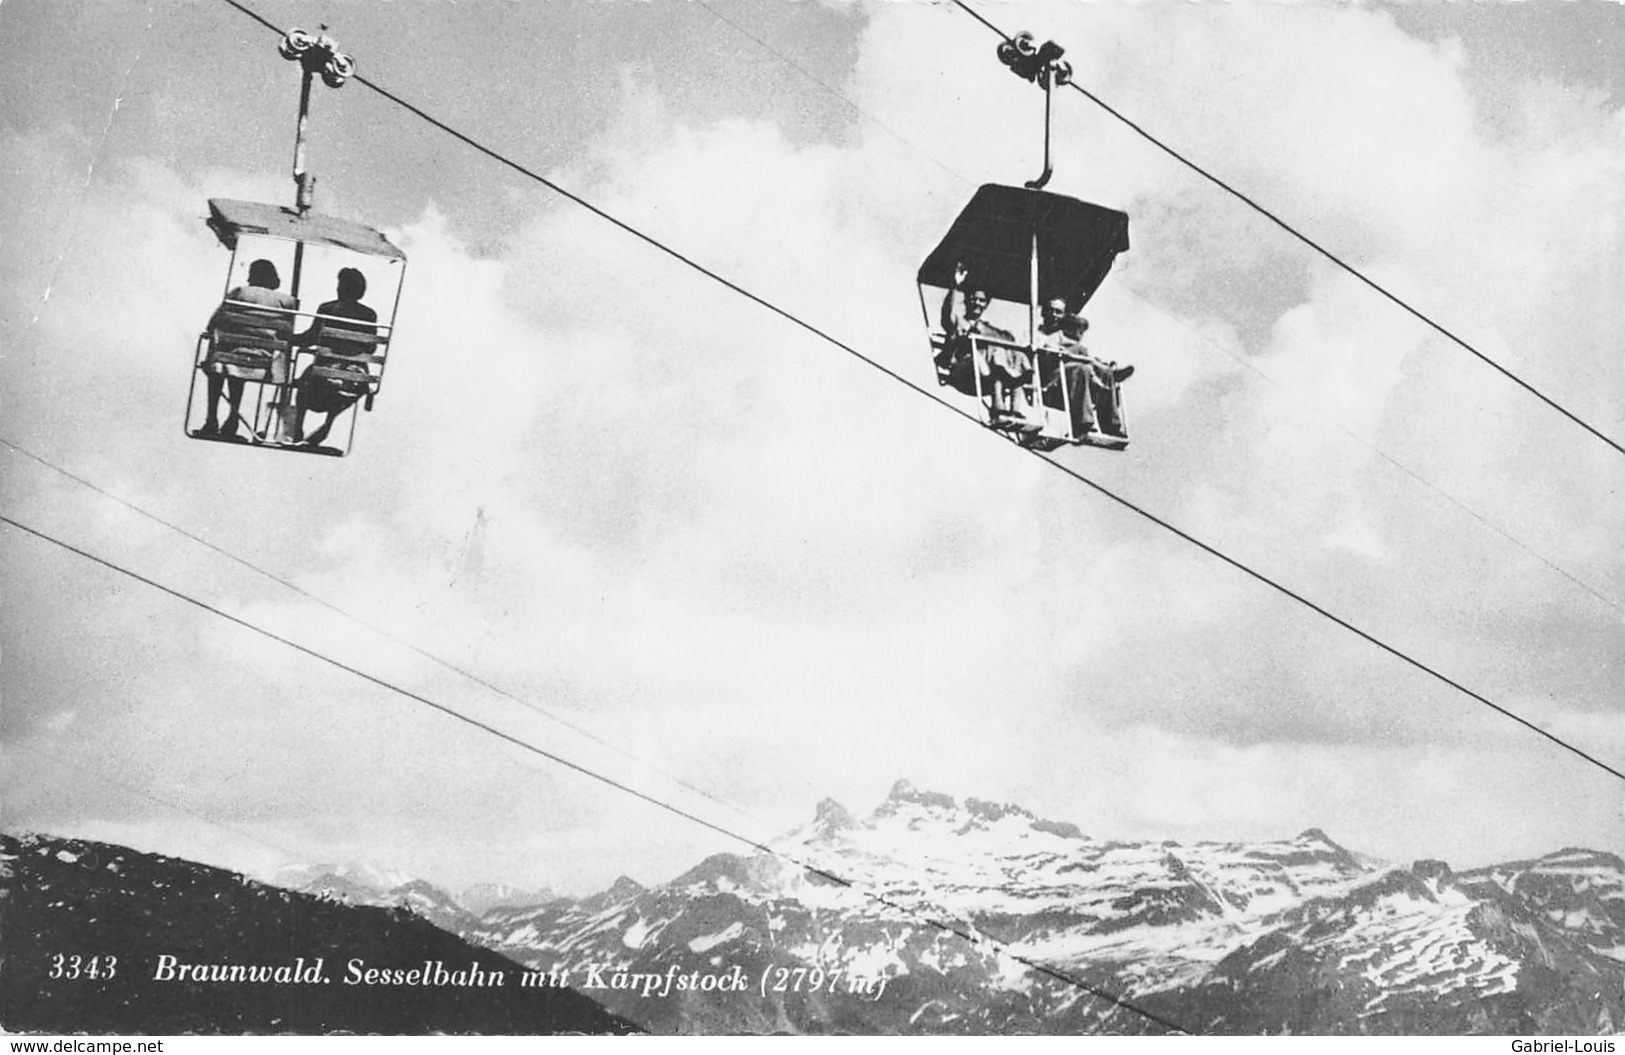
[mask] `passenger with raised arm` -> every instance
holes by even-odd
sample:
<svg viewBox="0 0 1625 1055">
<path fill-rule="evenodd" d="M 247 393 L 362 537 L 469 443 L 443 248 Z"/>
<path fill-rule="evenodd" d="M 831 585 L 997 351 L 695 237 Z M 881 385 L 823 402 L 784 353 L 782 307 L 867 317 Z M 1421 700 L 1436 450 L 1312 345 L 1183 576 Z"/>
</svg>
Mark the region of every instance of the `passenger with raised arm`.
<svg viewBox="0 0 1625 1055">
<path fill-rule="evenodd" d="M 990 385 L 984 392 L 994 417 L 1015 414 L 1015 392 L 1031 378 L 1031 364 L 1025 352 L 1009 345 L 1015 343 L 1013 334 L 988 322 L 983 316 L 990 303 L 990 297 L 984 289 L 967 286 L 970 274 L 963 262 L 955 265 L 951 287 L 942 305 L 942 321 L 945 337 L 943 350 L 937 358 L 938 366 L 950 385 L 967 394 L 975 394 L 975 357 L 972 353 L 972 338 L 988 338 L 1002 343 L 986 347 L 983 376 Z"/>
<path fill-rule="evenodd" d="M 373 342 L 353 340 L 356 335 L 371 336 L 377 333 L 377 312 L 360 301 L 367 289 L 366 277 L 356 268 L 346 267 L 337 272 L 336 299 L 319 305 L 313 325 L 297 338 L 297 344 L 317 351 L 317 359 L 298 381 L 298 425 L 296 431 L 307 445 L 318 446 L 325 441 L 337 417 L 368 392 L 370 381 L 367 360 L 376 348 Z M 304 415 L 311 411 L 327 415 L 322 425 L 308 437 L 303 436 Z M 333 369 L 348 376 L 341 380 L 315 373 L 316 366 Z"/>
<path fill-rule="evenodd" d="M 234 335 L 284 341 L 290 338 L 298 303 L 296 298 L 279 290 L 280 277 L 273 262 L 257 258 L 250 264 L 247 283 L 230 290 L 208 324 L 209 330 Z M 206 373 L 208 400 L 205 424 L 198 435 L 210 438 L 222 437 L 246 442 L 238 430 L 242 427 L 241 406 L 245 379 L 264 380 L 270 367 L 250 367 L 217 359 L 213 346 L 203 365 Z M 218 409 L 223 392 L 227 398 L 229 413 L 223 430 L 219 422 Z"/>
</svg>

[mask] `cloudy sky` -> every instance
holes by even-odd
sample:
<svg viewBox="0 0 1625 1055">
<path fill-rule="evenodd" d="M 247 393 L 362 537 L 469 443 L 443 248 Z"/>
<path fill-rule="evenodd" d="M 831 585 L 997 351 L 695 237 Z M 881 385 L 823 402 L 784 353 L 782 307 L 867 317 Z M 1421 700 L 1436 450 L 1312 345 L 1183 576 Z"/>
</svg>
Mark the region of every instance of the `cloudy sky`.
<svg viewBox="0 0 1625 1055">
<path fill-rule="evenodd" d="M 385 228 L 411 258 L 386 387 L 344 461 L 189 442 L 181 432 L 193 344 L 221 289 L 228 257 L 201 222 L 210 196 L 285 202 L 299 77 L 269 32 L 223 3 L 6 1 L 0 13 L 0 508 L 5 516 L 408 691 L 756 838 L 799 824 L 826 795 L 867 812 L 895 781 L 1018 804 L 1102 837 L 1195 839 L 1282 838 L 1316 825 L 1350 848 L 1397 861 L 1436 856 L 1460 868 L 1579 845 L 1625 853 L 1622 781 L 1292 602 L 1022 451 L 430 127 L 359 84 L 316 92 L 310 149 L 320 209 Z M 1065 449 L 1053 458 L 1618 769 L 1625 766 L 1625 458 L 1071 92 L 1057 97 L 1055 190 L 1126 210 L 1133 244 L 1090 307 L 1092 348 L 1139 369 L 1125 390 L 1135 445 L 1121 454 Z M 1041 96 L 995 61 L 993 34 L 953 6 L 910 3 L 254 3 L 272 23 L 311 27 L 323 18 L 366 76 L 935 392 L 913 273 L 979 183 L 1021 183 L 1040 168 Z M 1138 4 L 983 4 L 993 22 L 1065 43 L 1080 85 L 1391 288 L 1618 443 L 1625 439 L 1625 14 L 1619 4 Z M 4 825 L 112 840 L 262 872 L 291 861 L 363 861 L 458 886 L 487 879 L 588 893 L 624 873 L 654 883 L 737 843 L 11 526 L 0 525 Z"/>
</svg>

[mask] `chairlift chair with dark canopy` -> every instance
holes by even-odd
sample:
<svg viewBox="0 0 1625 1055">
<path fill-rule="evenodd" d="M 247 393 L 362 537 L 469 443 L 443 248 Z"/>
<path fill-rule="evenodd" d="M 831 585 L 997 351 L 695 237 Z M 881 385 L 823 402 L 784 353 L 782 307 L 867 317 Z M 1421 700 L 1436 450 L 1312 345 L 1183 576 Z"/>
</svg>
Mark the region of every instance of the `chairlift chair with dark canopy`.
<svg viewBox="0 0 1625 1055">
<path fill-rule="evenodd" d="M 1127 214 L 1043 190 L 1053 174 L 1050 136 L 1054 89 L 1072 81 L 1072 68 L 1061 46 L 1023 31 L 997 45 L 997 58 L 1014 74 L 1044 92 L 1043 171 L 1020 188 L 995 184 L 982 186 L 920 268 L 917 279 L 940 382 L 975 397 L 983 422 L 1025 446 L 1049 451 L 1067 443 L 1121 449 L 1129 443 L 1117 383 L 1132 371 L 1088 357 L 1078 338 L 1086 324 L 1076 313 L 1090 300 L 1120 253 L 1129 249 Z M 947 320 L 949 292 L 954 293 L 953 334 L 939 326 L 927 301 L 934 296 Z M 1065 300 L 1065 314 L 1047 322 L 1040 341 L 1040 307 L 1056 299 Z M 965 300 L 979 290 L 989 302 L 978 318 L 965 309 Z M 1106 430 L 1089 427 L 1105 418 Z M 964 289 L 955 281 L 963 268 Z"/>
<path fill-rule="evenodd" d="M 1060 297 L 1074 314 L 1087 304 L 1110 270 L 1117 255 L 1129 248 L 1127 214 L 1035 188 L 986 184 L 979 189 L 916 275 L 922 305 L 936 358 L 939 382 L 976 397 L 984 422 L 1024 444 L 1050 449 L 1069 443 L 1120 449 L 1127 445 L 1126 423 L 1119 434 L 1077 431 L 1073 425 L 1070 385 L 1062 383 L 1062 359 L 1078 357 L 1057 349 L 1041 347 L 1037 321 L 1041 305 Z M 984 317 L 1015 336 L 1012 342 L 973 334 L 955 341 L 941 329 L 932 309 L 948 295 L 958 267 L 969 272 L 968 288 L 985 291 L 991 302 Z M 1029 412 L 1024 419 L 1000 414 L 985 386 L 990 357 L 1002 349 L 1022 353 L 1032 366 L 1025 394 Z M 1124 422 L 1115 384 L 1104 396 L 1114 401 L 1114 421 Z"/>
</svg>

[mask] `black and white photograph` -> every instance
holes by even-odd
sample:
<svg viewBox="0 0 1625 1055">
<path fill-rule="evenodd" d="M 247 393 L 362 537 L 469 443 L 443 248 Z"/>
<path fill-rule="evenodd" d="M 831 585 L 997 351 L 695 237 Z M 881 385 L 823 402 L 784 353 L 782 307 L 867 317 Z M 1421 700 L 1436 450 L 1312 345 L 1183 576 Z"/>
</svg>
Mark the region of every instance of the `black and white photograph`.
<svg viewBox="0 0 1625 1055">
<path fill-rule="evenodd" d="M 0 1033 L 25 1038 L 288 1037 L 734 1036 L 1493 1037 L 1508 1051 L 1611 1052 L 1625 1019 L 1625 13 L 1618 0 L 546 0 L 3 0 L 0 4 Z"/>
</svg>

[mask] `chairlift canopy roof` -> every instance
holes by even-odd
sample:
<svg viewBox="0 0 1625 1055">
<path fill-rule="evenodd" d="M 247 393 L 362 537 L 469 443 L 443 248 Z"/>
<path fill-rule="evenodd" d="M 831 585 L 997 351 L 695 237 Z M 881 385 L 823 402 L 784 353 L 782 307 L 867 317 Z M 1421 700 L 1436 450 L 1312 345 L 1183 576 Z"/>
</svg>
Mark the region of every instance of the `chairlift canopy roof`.
<svg viewBox="0 0 1625 1055">
<path fill-rule="evenodd" d="M 1117 254 L 1128 249 L 1128 216 L 1122 212 L 1049 192 L 994 184 L 982 185 L 942 240 L 923 263 L 918 274 L 918 284 L 949 288 L 957 264 L 963 263 L 970 274 L 968 286 L 986 291 L 994 299 L 1027 303 L 1030 291 L 1030 263 L 1033 236 L 1037 237 L 1040 303 L 1058 297 L 1066 298 L 1070 310 L 1077 311 L 1090 299 L 1109 271 Z"/>
<path fill-rule="evenodd" d="M 380 232 L 363 224 L 315 213 L 301 214 L 293 208 L 231 199 L 210 199 L 208 224 L 225 247 L 235 250 L 239 235 L 262 236 L 330 247 L 393 260 L 404 260 L 406 255 Z"/>
</svg>

